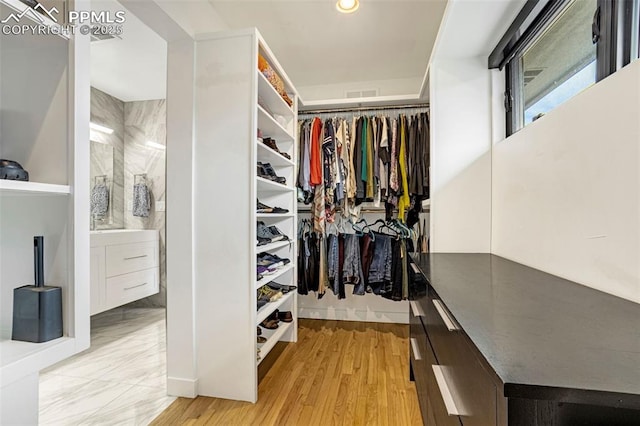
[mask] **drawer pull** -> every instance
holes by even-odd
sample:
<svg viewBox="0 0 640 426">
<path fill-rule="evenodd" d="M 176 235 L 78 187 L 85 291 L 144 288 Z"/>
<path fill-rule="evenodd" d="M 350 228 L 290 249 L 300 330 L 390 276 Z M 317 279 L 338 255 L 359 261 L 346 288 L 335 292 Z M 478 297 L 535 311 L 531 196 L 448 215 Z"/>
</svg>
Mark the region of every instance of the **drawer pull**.
<svg viewBox="0 0 640 426">
<path fill-rule="evenodd" d="M 434 298 L 432 301 L 435 307 L 446 326 L 449 331 L 456 331 L 460 329 L 454 322 L 446 311 L 441 301 Z"/>
<path fill-rule="evenodd" d="M 137 288 L 144 286 L 148 284 L 147 282 L 133 286 L 124 288 L 125 291 Z"/>
<path fill-rule="evenodd" d="M 148 255 L 144 254 L 146 255 L 141 255 L 137 256 L 129 257 L 124 258 L 124 260 L 131 260 L 141 258 L 148 257 Z"/>
<path fill-rule="evenodd" d="M 410 306 L 414 316 L 419 317 L 424 317 L 425 315 L 418 303 L 414 301 L 410 301 Z"/>
<path fill-rule="evenodd" d="M 444 402 L 447 412 L 449 416 L 458 416 L 462 415 L 457 408 L 450 390 L 447 384 L 444 376 L 442 367 L 438 365 L 432 365 L 432 367 L 439 390 Z"/>
<path fill-rule="evenodd" d="M 417 361 L 422 360 L 422 359 L 418 346 L 417 339 L 415 338 L 410 338 L 410 343 L 414 357 L 415 360 Z"/>
</svg>

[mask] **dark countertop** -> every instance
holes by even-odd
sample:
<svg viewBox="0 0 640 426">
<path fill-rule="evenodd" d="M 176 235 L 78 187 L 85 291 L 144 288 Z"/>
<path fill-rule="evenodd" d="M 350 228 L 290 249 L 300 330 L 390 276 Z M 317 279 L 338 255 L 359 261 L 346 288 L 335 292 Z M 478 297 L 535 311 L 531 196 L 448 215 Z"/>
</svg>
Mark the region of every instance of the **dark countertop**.
<svg viewBox="0 0 640 426">
<path fill-rule="evenodd" d="M 561 388 L 629 394 L 622 405 L 636 406 L 640 400 L 640 305 L 490 254 L 458 254 L 432 253 L 417 255 L 413 258 L 444 303 L 504 384 L 505 396 L 536 397 L 526 394 L 545 390 L 562 394 Z"/>
</svg>

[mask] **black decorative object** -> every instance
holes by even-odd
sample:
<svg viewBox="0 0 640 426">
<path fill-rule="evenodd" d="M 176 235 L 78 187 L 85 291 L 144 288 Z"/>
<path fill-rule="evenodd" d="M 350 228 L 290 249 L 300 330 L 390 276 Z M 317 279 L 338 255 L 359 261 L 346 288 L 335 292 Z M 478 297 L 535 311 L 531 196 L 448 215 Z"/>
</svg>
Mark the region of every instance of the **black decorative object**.
<svg viewBox="0 0 640 426">
<path fill-rule="evenodd" d="M 0 179 L 14 180 L 27 181 L 29 180 L 29 174 L 18 162 L 4 159 L 0 159 Z"/>
<path fill-rule="evenodd" d="M 60 287 L 44 286 L 43 250 L 44 245 L 42 236 L 34 236 L 34 273 L 35 285 L 27 285 L 14 289 L 12 340 L 40 343 L 61 337 L 63 333 L 62 326 L 62 296 Z"/>
</svg>

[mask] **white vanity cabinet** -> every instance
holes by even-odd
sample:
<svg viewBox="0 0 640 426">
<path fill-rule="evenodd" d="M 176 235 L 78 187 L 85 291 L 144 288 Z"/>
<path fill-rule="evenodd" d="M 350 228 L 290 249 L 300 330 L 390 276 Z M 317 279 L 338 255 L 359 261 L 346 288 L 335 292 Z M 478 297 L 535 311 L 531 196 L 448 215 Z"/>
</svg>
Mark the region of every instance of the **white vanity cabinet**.
<svg viewBox="0 0 640 426">
<path fill-rule="evenodd" d="M 159 234 L 157 230 L 108 230 L 91 232 L 91 307 L 90 311 L 92 315 L 150 296 L 159 292 Z"/>
</svg>

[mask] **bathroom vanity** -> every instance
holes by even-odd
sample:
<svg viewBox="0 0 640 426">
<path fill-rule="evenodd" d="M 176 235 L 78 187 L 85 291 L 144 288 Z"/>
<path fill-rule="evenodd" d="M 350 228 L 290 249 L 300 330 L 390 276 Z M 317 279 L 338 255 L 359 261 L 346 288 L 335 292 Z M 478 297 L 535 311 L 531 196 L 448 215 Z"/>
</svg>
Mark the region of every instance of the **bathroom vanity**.
<svg viewBox="0 0 640 426">
<path fill-rule="evenodd" d="M 137 300 L 150 296 L 159 292 L 159 234 L 157 230 L 131 230 L 121 229 L 115 230 L 92 231 L 90 237 L 90 293 L 91 301 L 90 314 L 94 315 Z"/>
</svg>

